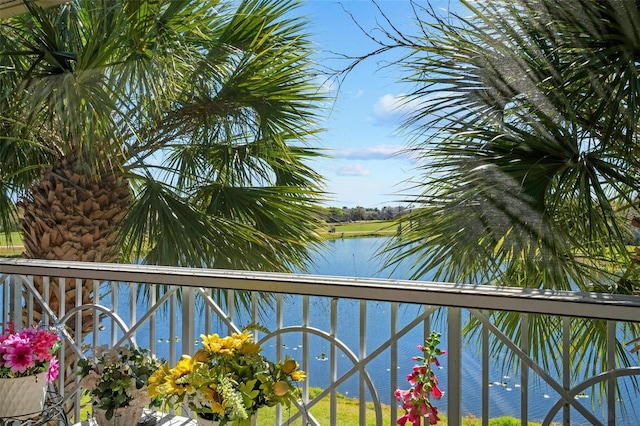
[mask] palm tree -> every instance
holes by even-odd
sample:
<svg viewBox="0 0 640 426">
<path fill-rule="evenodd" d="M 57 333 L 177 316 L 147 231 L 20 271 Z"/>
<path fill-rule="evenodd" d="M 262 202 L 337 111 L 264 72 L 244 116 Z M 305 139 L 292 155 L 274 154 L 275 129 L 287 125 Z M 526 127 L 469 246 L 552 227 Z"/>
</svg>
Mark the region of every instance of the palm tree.
<svg viewBox="0 0 640 426">
<path fill-rule="evenodd" d="M 626 245 L 630 234 L 629 210 L 638 208 L 640 159 L 638 150 L 640 90 L 638 64 L 640 56 L 640 7 L 638 2 L 606 0 L 529 0 L 477 2 L 460 0 L 466 10 L 444 16 L 433 8 L 413 4 L 420 30 L 415 36 L 404 33 L 389 20 L 378 39 L 379 51 L 356 59 L 355 63 L 386 51 L 402 49 L 406 54 L 399 63 L 414 88 L 406 98 L 407 105 L 421 105 L 403 126 L 411 136 L 410 154 L 417 159 L 419 175 L 406 199 L 416 207 L 402 222 L 401 232 L 386 249 L 392 263 L 414 258 L 412 278 L 420 278 L 434 271 L 438 280 L 568 290 L 572 289 L 630 293 L 639 288 L 637 263 L 632 262 Z M 588 363 L 595 347 L 601 354 L 606 346 L 606 328 L 600 324 L 572 321 L 574 341 L 571 354 L 574 371 L 602 371 L 607 366 Z M 539 350 L 532 355 L 550 366 L 561 343 L 557 325 L 542 317 L 532 319 L 529 346 Z M 506 313 L 494 316 L 503 331 L 518 342 L 520 338 L 519 315 Z M 616 354 L 623 366 L 631 361 L 624 345 L 627 334 L 617 342 Z"/>
<path fill-rule="evenodd" d="M 281 271 L 304 267 L 310 248 L 317 244 L 318 204 L 323 198 L 322 178 L 306 164 L 320 153 L 307 145 L 318 129 L 315 122 L 317 109 L 324 97 L 315 84 L 310 42 L 305 30 L 306 21 L 296 15 L 297 1 L 242 0 L 238 2 L 219 0 L 79 0 L 46 10 L 27 2 L 29 12 L 0 21 L 0 225 L 5 233 L 16 216 L 21 218 L 25 246 L 24 257 L 73 261 L 129 262 L 134 260 L 154 264 Z M 50 305 L 55 310 L 59 307 L 57 282 L 50 283 Z M 88 302 L 92 286 L 85 286 L 83 298 Z M 67 304 L 76 297 L 70 288 Z M 91 328 L 90 312 L 84 324 Z"/>
</svg>

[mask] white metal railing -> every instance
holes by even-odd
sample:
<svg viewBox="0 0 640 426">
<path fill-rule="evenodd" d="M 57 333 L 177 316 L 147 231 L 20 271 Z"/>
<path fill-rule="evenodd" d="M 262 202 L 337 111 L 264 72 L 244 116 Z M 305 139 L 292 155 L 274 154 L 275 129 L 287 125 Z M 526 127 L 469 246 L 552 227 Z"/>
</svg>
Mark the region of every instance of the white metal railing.
<svg viewBox="0 0 640 426">
<path fill-rule="evenodd" d="M 640 374 L 639 365 L 619 366 L 615 343 L 620 324 L 640 322 L 640 297 L 427 282 L 149 266 L 12 259 L 0 259 L 1 322 L 34 323 L 34 306 L 40 306 L 45 324 L 65 324 L 65 345 L 80 354 L 84 345 L 119 345 L 129 341 L 148 348 L 173 364 L 181 353 L 193 354 L 199 334 L 236 330 L 254 321 L 272 331 L 256 336 L 270 354 L 280 360 L 286 354 L 297 359 L 310 378 L 303 386 L 303 405 L 292 411 L 277 410 L 274 424 L 321 424 L 313 417 L 314 407 L 325 396 L 329 401 L 331 425 L 346 425 L 338 409 L 338 391 L 358 400 L 360 426 L 374 419 L 376 425 L 394 424 L 400 414 L 392 394 L 397 387 L 406 387 L 404 379 L 412 364 L 410 357 L 432 328 L 444 334 L 443 346 L 448 352 L 443 364 L 445 398 L 436 404 L 452 424 L 459 424 L 471 408 L 481 415 L 485 426 L 495 414 L 491 385 L 496 355 L 489 352 L 489 338 L 500 339 L 520 360 L 522 367 L 517 370 L 517 389 L 506 403 L 518 405 L 523 425 L 528 420 L 569 424 L 636 424 L 638 417 L 628 420 L 634 413 L 621 413 L 614 389 L 628 378 Z M 521 332 L 527 337 L 529 314 L 541 314 L 557 319 L 564 344 L 561 353 L 552 356 L 559 360 L 559 373 L 550 372 L 534 361 L 526 341 L 512 343 L 494 323 L 490 311 L 521 312 Z M 569 362 L 570 322 L 573 317 L 604 320 L 608 331 L 607 368 L 583 383 L 574 383 Z M 462 328 L 472 320 L 482 324 L 477 358 L 469 358 L 463 344 Z M 585 390 L 604 382 L 606 397 L 595 407 L 579 398 Z M 532 408 L 534 383 L 547 389 L 549 400 L 542 413 Z M 92 332 L 81 341 L 81 312 L 101 313 L 93 316 Z M 76 300 L 73 309 L 60 304 L 56 311 L 49 308 L 71 294 Z M 79 300 L 82 288 L 92 288 L 93 297 L 88 305 Z M 239 294 L 248 295 L 249 310 L 235 304 Z M 312 399 L 308 387 L 318 386 L 323 390 Z M 77 389 L 63 396 L 79 401 Z M 373 402 L 374 412 L 367 412 L 366 403 Z M 640 399 L 631 392 L 631 406 Z M 57 286 L 60 290 L 51 297 L 50 290 Z M 391 405 L 383 415 L 383 404 Z M 467 406 L 474 397 L 474 407 Z"/>
</svg>

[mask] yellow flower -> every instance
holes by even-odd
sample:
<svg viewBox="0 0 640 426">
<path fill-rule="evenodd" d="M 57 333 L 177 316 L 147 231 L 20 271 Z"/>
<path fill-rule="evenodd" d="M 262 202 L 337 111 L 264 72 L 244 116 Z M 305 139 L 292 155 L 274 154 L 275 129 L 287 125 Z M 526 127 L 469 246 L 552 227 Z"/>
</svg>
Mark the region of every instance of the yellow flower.
<svg viewBox="0 0 640 426">
<path fill-rule="evenodd" d="M 217 334 L 208 335 L 201 335 L 204 349 L 214 353 L 218 353 L 226 355 L 233 355 L 243 347 L 246 343 L 251 341 L 253 335 L 246 330 L 241 333 L 234 333 L 229 336 L 221 337 Z"/>
<path fill-rule="evenodd" d="M 225 411 L 222 404 L 223 400 L 222 396 L 212 387 L 205 387 L 199 390 L 207 402 L 207 406 L 211 409 L 213 413 L 217 413 L 221 416 L 225 416 Z M 216 387 L 212 384 L 211 386 Z"/>
<path fill-rule="evenodd" d="M 236 350 L 239 349 L 238 344 L 240 344 L 240 341 L 232 336 L 227 336 L 222 338 L 220 342 L 220 346 L 219 352 L 222 354 L 233 355 Z"/>
<path fill-rule="evenodd" d="M 248 330 L 244 330 L 239 334 L 236 333 L 235 336 L 239 340 L 241 344 L 250 341 L 252 341 L 253 337 L 252 332 L 251 334 Z"/>
<path fill-rule="evenodd" d="M 259 344 L 251 342 L 245 342 L 239 350 L 240 354 L 245 355 L 254 355 L 259 354 L 261 350 L 261 346 Z"/>
<path fill-rule="evenodd" d="M 175 395 L 179 397 L 183 395 L 187 390 L 187 386 L 183 384 L 178 383 L 176 376 L 170 375 L 165 378 L 164 384 L 163 382 L 162 387 L 166 394 L 171 395 Z"/>
<path fill-rule="evenodd" d="M 150 397 L 153 398 L 161 394 L 158 388 L 160 387 L 165 380 L 166 377 L 170 374 L 168 366 L 168 363 L 165 362 L 162 366 L 155 371 L 148 379 L 148 392 Z"/>
<path fill-rule="evenodd" d="M 223 406 L 219 401 L 213 400 L 212 402 L 211 400 L 210 410 L 211 408 L 212 412 L 217 414 L 222 417 L 226 416 L 225 415 L 225 410 Z"/>
<path fill-rule="evenodd" d="M 174 368 L 170 370 L 172 375 L 177 378 L 181 377 L 188 374 L 192 373 L 195 367 L 196 363 L 195 359 L 187 355 L 182 355 L 180 359 Z"/>
<path fill-rule="evenodd" d="M 306 375 L 304 371 L 302 370 L 298 370 L 293 372 L 292 372 L 290 376 L 294 381 L 303 381 L 306 379 Z"/>
<path fill-rule="evenodd" d="M 208 336 L 206 335 L 201 335 L 202 342 L 204 349 L 214 353 L 218 353 L 221 348 L 221 340 L 218 334 L 213 334 Z"/>
<path fill-rule="evenodd" d="M 174 368 L 167 371 L 163 378 L 163 384 L 158 383 L 157 387 L 161 387 L 165 393 L 179 396 L 183 395 L 186 391 L 191 391 L 191 384 L 180 379 L 192 373 L 197 363 L 194 359 L 186 355 L 183 355 Z"/>
<path fill-rule="evenodd" d="M 205 387 L 205 388 L 200 389 L 200 391 L 205 399 L 209 402 L 212 401 L 214 401 L 214 398 L 216 394 L 214 390 L 213 389 L 209 387 Z"/>
</svg>

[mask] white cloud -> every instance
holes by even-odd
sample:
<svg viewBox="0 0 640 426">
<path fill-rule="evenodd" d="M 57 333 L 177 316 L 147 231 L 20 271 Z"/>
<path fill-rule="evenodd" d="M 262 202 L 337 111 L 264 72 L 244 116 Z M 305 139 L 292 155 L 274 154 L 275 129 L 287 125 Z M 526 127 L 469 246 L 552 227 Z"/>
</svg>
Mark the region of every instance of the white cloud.
<svg viewBox="0 0 640 426">
<path fill-rule="evenodd" d="M 370 174 L 369 170 L 365 168 L 365 167 L 358 163 L 349 164 L 332 168 L 335 173 L 340 176 L 369 176 Z"/>
<path fill-rule="evenodd" d="M 413 113 L 419 110 L 422 101 L 415 99 L 411 100 L 404 94 L 395 95 L 387 94 L 378 99 L 378 100 L 373 107 L 374 120 L 375 124 L 384 125 L 392 125 L 396 126 Z"/>
<path fill-rule="evenodd" d="M 332 157 L 336 158 L 347 159 L 374 160 L 387 159 L 401 152 L 402 151 L 402 147 L 395 145 L 380 145 L 376 146 L 338 150 L 333 150 L 331 153 Z"/>
</svg>

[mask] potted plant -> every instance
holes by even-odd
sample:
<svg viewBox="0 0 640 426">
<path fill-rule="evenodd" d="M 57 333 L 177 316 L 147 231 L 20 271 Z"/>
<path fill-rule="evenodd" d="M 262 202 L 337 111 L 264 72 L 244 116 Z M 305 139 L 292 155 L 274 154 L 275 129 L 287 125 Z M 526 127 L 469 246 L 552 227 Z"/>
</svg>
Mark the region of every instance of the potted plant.
<svg viewBox="0 0 640 426">
<path fill-rule="evenodd" d="M 56 332 L 44 329 L 28 328 L 17 331 L 12 323 L 9 323 L 0 337 L 0 399 L 0 418 L 9 418 L 22 419 L 35 416 L 43 410 L 46 395 L 47 385 L 55 380 L 58 375 L 59 367 L 58 361 L 54 355 L 58 348 L 60 340 Z"/>
<path fill-rule="evenodd" d="M 100 426 L 129 426 L 134 425 L 140 420 L 144 408 L 151 403 L 151 399 L 148 395 L 147 386 L 149 378 L 160 367 L 160 361 L 150 355 L 147 349 L 125 346 L 109 349 L 105 346 L 100 346 L 94 350 L 93 357 L 79 360 L 78 364 L 79 368 L 78 375 L 82 377 L 79 385 L 91 394 L 93 414 L 96 421 Z"/>
<path fill-rule="evenodd" d="M 253 335 L 247 330 L 224 337 L 217 334 L 202 335 L 202 348 L 192 357 L 184 355 L 172 369 L 166 364 L 157 371 L 150 380 L 149 391 L 151 397 L 158 397 L 166 406 L 175 407 L 184 403 L 197 415 L 198 425 L 209 424 L 235 426 L 251 425 L 259 408 L 281 403 L 288 407 L 300 397 L 300 389 L 293 383 L 304 380 L 306 374 L 299 369 L 298 363 L 290 358 L 275 363 L 265 358 L 261 353 L 262 347 L 253 341 Z"/>
</svg>

